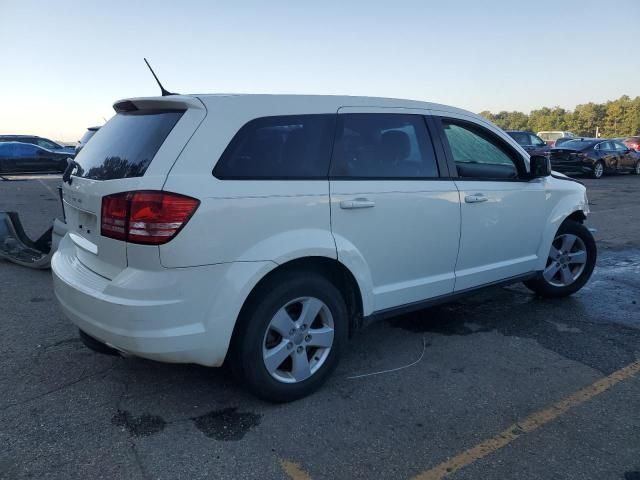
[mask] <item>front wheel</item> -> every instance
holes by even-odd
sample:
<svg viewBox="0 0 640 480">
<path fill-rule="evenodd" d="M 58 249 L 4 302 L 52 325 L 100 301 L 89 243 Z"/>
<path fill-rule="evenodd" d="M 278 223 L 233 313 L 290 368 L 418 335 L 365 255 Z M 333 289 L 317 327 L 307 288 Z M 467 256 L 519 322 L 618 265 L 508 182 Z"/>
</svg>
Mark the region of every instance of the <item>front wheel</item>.
<svg viewBox="0 0 640 480">
<path fill-rule="evenodd" d="M 337 364 L 348 337 L 348 312 L 343 297 L 337 288 L 323 276 L 307 272 L 286 272 L 274 276 L 253 295 L 247 307 L 243 310 L 234 340 L 231 366 L 238 378 L 256 395 L 268 401 L 281 402 L 296 400 L 312 393 L 324 383 Z"/>
<path fill-rule="evenodd" d="M 544 270 L 538 273 L 537 278 L 524 282 L 527 287 L 543 297 L 562 297 L 570 295 L 576 292 L 586 284 L 594 270 L 597 254 L 597 248 L 592 233 L 582 224 L 568 219 L 560 227 L 553 241 Z"/>
<path fill-rule="evenodd" d="M 632 173 L 636 175 L 640 175 L 640 160 L 637 160 L 634 169 L 633 168 Z"/>
</svg>

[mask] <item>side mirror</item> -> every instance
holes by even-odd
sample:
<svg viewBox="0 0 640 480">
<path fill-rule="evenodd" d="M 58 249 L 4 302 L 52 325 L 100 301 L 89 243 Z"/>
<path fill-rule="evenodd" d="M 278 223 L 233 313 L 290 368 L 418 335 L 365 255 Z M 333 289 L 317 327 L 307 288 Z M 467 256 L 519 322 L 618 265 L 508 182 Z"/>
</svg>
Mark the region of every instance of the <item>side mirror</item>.
<svg viewBox="0 0 640 480">
<path fill-rule="evenodd" d="M 534 155 L 530 157 L 530 179 L 546 177 L 551 175 L 551 165 L 550 158 L 546 156 L 538 155 Z"/>
</svg>

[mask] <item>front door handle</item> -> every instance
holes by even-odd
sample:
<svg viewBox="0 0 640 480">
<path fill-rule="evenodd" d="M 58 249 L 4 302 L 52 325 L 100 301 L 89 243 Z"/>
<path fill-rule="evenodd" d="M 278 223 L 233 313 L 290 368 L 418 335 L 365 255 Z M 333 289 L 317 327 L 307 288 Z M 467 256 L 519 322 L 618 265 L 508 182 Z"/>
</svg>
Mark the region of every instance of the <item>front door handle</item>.
<svg viewBox="0 0 640 480">
<path fill-rule="evenodd" d="M 375 206 L 375 202 L 371 200 L 364 198 L 357 198 L 350 200 L 344 200 L 340 202 L 340 208 L 345 209 L 352 209 L 371 208 Z"/>
<path fill-rule="evenodd" d="M 468 203 L 479 203 L 488 201 L 488 197 L 481 193 L 478 193 L 474 194 L 465 196 L 465 202 Z"/>
</svg>

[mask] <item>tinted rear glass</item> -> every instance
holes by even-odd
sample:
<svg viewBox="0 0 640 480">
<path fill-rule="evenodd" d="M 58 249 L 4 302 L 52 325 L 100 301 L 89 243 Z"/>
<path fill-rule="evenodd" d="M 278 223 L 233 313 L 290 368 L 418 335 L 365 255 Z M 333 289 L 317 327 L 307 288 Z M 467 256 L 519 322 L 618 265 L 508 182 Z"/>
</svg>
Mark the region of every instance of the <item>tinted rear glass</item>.
<svg viewBox="0 0 640 480">
<path fill-rule="evenodd" d="M 143 176 L 161 145 L 183 114 L 183 111 L 135 111 L 118 113 L 101 128 L 75 158 L 79 165 L 74 174 L 81 177 L 99 180 L 108 180 Z"/>
<path fill-rule="evenodd" d="M 433 146 L 423 117 L 418 115 L 367 113 L 340 114 L 339 117 L 331 169 L 331 178 L 362 179 L 374 178 L 385 179 L 397 179 L 428 178 L 439 177 Z"/>
<path fill-rule="evenodd" d="M 251 121 L 244 125 L 234 137 L 213 170 L 213 174 L 219 179 L 310 179 L 327 178 L 331 151 L 332 140 L 335 127 L 335 114 L 311 114 L 305 115 L 263 117 Z"/>
<path fill-rule="evenodd" d="M 591 141 L 577 140 L 571 140 L 562 143 L 558 148 L 564 149 L 581 150 L 589 148 L 595 145 L 596 142 Z"/>
</svg>

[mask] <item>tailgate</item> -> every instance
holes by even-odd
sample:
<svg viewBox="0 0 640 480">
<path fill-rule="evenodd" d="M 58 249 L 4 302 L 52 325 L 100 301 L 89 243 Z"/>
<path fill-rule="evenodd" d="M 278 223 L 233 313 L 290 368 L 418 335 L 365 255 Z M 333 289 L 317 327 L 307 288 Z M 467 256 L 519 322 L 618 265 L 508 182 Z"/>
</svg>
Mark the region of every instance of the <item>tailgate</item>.
<svg viewBox="0 0 640 480">
<path fill-rule="evenodd" d="M 115 104 L 116 114 L 97 132 L 76 157 L 77 164 L 71 177 L 71 183 L 64 182 L 62 189 L 63 205 L 70 238 L 76 246 L 77 257 L 81 263 L 94 272 L 109 279 L 113 278 L 136 259 L 128 259 L 126 242 L 102 236 L 100 232 L 100 219 L 102 200 L 105 195 L 136 190 L 162 190 L 166 177 L 186 144 L 206 115 L 206 111 L 202 103 L 196 98 L 183 96 L 125 100 Z M 155 246 L 144 247 L 158 250 Z"/>
</svg>

